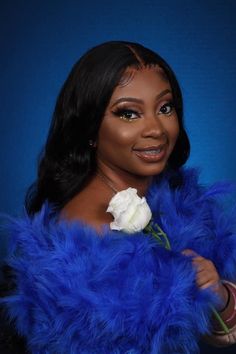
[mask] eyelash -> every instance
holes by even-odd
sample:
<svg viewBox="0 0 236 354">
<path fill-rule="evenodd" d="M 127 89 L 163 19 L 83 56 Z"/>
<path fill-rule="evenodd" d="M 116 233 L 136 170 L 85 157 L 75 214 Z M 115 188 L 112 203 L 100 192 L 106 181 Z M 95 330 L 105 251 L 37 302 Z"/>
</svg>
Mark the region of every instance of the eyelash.
<svg viewBox="0 0 236 354">
<path fill-rule="evenodd" d="M 165 108 L 169 106 L 170 111 L 166 113 L 162 112 L 158 114 L 163 114 L 169 116 L 172 114 L 175 107 L 174 108 L 174 103 L 175 102 L 171 101 L 169 102 L 168 102 L 164 104 L 160 107 L 160 112 L 162 108 Z"/>
<path fill-rule="evenodd" d="M 113 111 L 113 114 L 123 120 L 131 122 L 132 121 L 140 117 L 141 114 L 140 113 L 136 111 L 131 109 L 119 108 L 115 111 Z M 135 115 L 136 117 L 134 118 L 128 117 L 128 115 Z"/>
<path fill-rule="evenodd" d="M 132 109 L 124 108 L 119 108 L 116 110 L 111 112 L 113 113 L 113 114 L 123 120 L 130 122 L 140 118 L 141 114 L 141 113 Z M 174 103 L 171 101 L 169 102 L 167 102 L 160 107 L 158 115 L 159 114 L 167 116 L 170 116 L 173 112 L 174 107 Z M 167 113 L 160 111 L 164 108 L 165 110 L 168 106 L 169 110 Z M 128 115 L 135 115 L 135 117 L 131 118 L 132 117 L 128 117 Z"/>
</svg>

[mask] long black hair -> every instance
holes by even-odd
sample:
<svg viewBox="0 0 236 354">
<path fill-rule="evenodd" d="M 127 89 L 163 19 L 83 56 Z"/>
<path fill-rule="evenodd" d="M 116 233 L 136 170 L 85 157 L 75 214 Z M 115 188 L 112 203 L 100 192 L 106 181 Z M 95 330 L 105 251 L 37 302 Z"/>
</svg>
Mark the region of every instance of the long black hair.
<svg viewBox="0 0 236 354">
<path fill-rule="evenodd" d="M 159 55 L 139 44 L 121 41 L 110 41 L 97 46 L 88 51 L 74 66 L 63 86 L 57 100 L 47 141 L 40 160 L 38 171 L 38 178 L 28 191 L 25 204 L 28 212 L 32 214 L 38 211 L 46 200 L 55 205 L 59 210 L 74 196 L 82 189 L 96 170 L 96 154 L 95 149 L 91 148 L 91 142 L 96 140 L 100 125 L 105 111 L 114 90 L 120 81 L 122 76 L 128 67 L 137 67 L 141 65 L 157 65 L 162 68 L 172 88 L 174 104 L 178 117 L 180 132 L 174 149 L 168 161 L 170 168 L 177 169 L 185 163 L 189 155 L 190 147 L 188 138 L 183 125 L 183 107 L 181 91 L 175 75 L 170 67 Z"/>
</svg>

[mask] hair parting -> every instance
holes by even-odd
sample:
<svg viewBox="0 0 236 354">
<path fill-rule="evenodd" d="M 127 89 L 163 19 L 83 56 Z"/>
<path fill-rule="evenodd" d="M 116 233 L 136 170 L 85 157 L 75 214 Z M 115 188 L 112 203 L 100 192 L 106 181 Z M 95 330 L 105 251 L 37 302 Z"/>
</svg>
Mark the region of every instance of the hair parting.
<svg viewBox="0 0 236 354">
<path fill-rule="evenodd" d="M 179 121 L 180 132 L 175 146 L 168 161 L 169 168 L 176 170 L 185 163 L 189 156 L 190 146 L 188 138 L 183 125 L 183 107 L 181 90 L 174 73 L 167 63 L 155 52 L 137 43 L 118 41 L 111 41 L 99 45 L 91 49 L 81 57 L 79 61 L 73 67 L 58 96 L 47 140 L 41 156 L 38 171 L 38 176 L 35 183 L 30 187 L 26 196 L 25 206 L 29 214 L 33 214 L 40 210 L 43 204 L 47 201 L 52 204 L 58 210 L 62 209 L 65 204 L 84 188 L 96 171 L 96 147 L 91 148 L 91 141 L 96 142 L 98 133 L 104 114 L 113 92 L 117 85 L 124 85 L 131 80 L 136 70 L 155 67 L 169 81 L 173 95 L 173 101 Z"/>
<path fill-rule="evenodd" d="M 130 50 L 133 54 L 138 62 L 141 68 L 144 67 L 145 67 L 145 63 L 141 57 L 139 56 L 137 52 L 132 45 L 127 44 L 126 47 L 130 49 Z"/>
</svg>

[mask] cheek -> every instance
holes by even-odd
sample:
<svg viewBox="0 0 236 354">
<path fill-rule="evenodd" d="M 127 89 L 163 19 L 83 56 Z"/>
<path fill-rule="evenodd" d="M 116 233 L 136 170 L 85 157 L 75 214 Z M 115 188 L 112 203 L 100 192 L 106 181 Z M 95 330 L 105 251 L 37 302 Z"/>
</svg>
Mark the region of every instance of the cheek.
<svg viewBox="0 0 236 354">
<path fill-rule="evenodd" d="M 166 123 L 166 127 L 165 127 L 169 137 L 170 143 L 174 145 L 178 137 L 179 133 L 179 124 L 177 119 L 173 122 L 168 122 Z"/>
<path fill-rule="evenodd" d="M 175 142 L 176 142 L 177 139 L 179 134 L 179 124 L 177 124 L 175 128 L 173 130 L 172 135 Z"/>
<path fill-rule="evenodd" d="M 138 136 L 138 130 L 135 126 L 130 127 L 132 123 L 122 124 L 106 124 L 106 122 L 104 122 L 100 129 L 99 136 L 99 141 L 113 144 L 113 146 L 117 144 L 123 147 L 134 144 L 137 136 Z"/>
</svg>

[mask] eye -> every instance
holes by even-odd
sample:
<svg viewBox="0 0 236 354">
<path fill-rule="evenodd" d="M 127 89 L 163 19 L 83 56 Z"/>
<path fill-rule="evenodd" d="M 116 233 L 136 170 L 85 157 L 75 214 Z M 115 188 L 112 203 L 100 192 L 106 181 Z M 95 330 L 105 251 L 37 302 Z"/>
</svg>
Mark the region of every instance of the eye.
<svg viewBox="0 0 236 354">
<path fill-rule="evenodd" d="M 159 114 L 167 115 L 167 116 L 171 115 L 174 109 L 174 105 L 173 102 L 168 102 L 164 104 L 160 107 Z"/>
<path fill-rule="evenodd" d="M 125 109 L 121 108 L 123 109 L 118 109 L 115 111 L 113 111 L 113 114 L 118 117 L 126 121 L 131 121 L 136 119 L 139 118 L 140 114 L 137 112 L 131 109 Z"/>
</svg>

